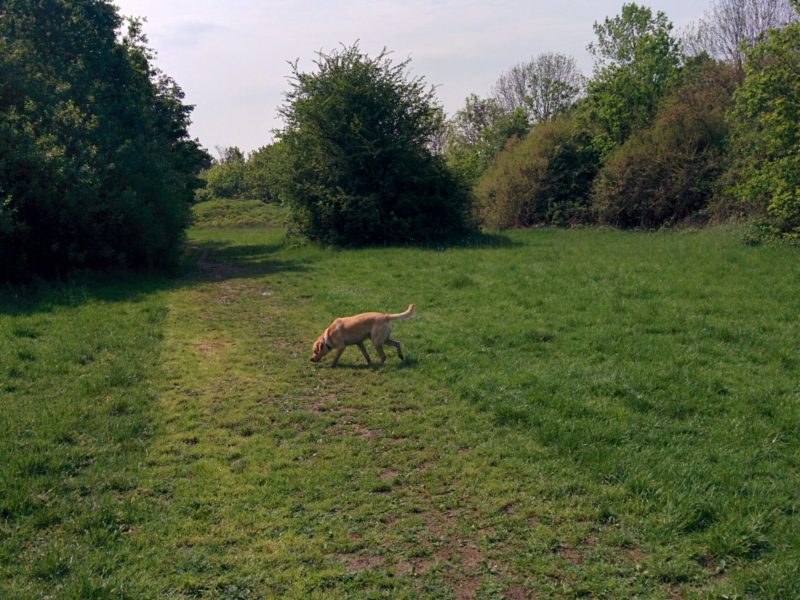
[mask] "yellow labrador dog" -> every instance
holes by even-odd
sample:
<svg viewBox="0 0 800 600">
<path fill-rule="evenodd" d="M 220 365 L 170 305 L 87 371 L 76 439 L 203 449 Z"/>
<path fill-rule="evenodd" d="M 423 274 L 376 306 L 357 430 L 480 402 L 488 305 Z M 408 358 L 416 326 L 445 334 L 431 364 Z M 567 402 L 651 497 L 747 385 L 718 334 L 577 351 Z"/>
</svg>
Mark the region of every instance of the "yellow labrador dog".
<svg viewBox="0 0 800 600">
<path fill-rule="evenodd" d="M 385 362 L 386 358 L 382 345 L 387 344 L 396 348 L 399 359 L 404 360 L 400 343 L 389 338 L 392 328 L 391 321 L 408 319 L 413 314 L 415 305 L 411 304 L 405 312 L 396 314 L 390 314 L 375 312 L 362 313 L 354 316 L 335 319 L 317 339 L 313 346 L 311 361 L 318 362 L 333 349 L 337 351 L 331 366 L 335 367 L 347 345 L 357 345 L 369 365 L 371 360 L 363 343 L 365 339 L 370 338 L 380 357 L 381 364 Z"/>
</svg>

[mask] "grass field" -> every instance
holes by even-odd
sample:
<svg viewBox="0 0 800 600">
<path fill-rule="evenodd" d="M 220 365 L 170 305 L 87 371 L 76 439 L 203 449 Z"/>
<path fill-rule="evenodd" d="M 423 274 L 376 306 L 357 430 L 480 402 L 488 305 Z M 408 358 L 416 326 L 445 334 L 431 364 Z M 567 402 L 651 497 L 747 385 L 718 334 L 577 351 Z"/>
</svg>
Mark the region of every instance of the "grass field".
<svg viewBox="0 0 800 600">
<path fill-rule="evenodd" d="M 129 275 L 36 290 L 4 288 L 0 311 L 0 598 L 25 598 L 501 597 L 791 598 L 800 590 L 800 361 L 800 263 L 797 249 L 785 246 L 746 246 L 733 228 L 646 234 L 596 230 L 541 230 L 482 237 L 463 247 L 333 250 L 287 241 L 281 227 L 193 228 L 183 275 L 174 279 Z M 311 343 L 333 317 L 368 310 L 399 311 L 416 302 L 417 317 L 394 325 L 408 359 L 402 364 L 392 351 L 383 367 L 367 368 L 357 349 L 348 349 L 336 370 L 309 363 Z"/>
</svg>

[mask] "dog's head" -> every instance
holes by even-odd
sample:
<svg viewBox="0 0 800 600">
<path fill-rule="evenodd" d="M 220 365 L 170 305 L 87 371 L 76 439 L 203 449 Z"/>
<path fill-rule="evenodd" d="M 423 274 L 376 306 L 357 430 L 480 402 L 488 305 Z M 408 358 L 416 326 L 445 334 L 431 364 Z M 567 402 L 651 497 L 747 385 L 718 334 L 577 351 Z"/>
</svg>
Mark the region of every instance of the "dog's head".
<svg viewBox="0 0 800 600">
<path fill-rule="evenodd" d="M 313 346 L 312 351 L 311 362 L 318 362 L 328 353 L 333 349 L 327 342 L 325 335 L 323 334 L 317 338 Z"/>
</svg>

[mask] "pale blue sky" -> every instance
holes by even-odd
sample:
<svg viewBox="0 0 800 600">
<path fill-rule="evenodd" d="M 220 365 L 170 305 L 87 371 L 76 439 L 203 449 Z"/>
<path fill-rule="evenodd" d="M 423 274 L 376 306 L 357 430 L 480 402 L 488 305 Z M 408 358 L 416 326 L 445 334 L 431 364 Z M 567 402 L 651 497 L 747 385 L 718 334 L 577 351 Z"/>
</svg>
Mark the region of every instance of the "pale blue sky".
<svg viewBox="0 0 800 600">
<path fill-rule="evenodd" d="M 594 39 L 593 22 L 618 14 L 624 1 L 554 0 L 503 0 L 491 2 L 472 0 L 366 0 L 315 2 L 310 0 L 261 2 L 254 0 L 115 0 L 123 15 L 146 17 L 145 31 L 158 54 L 157 65 L 177 80 L 195 108 L 191 133 L 213 153 L 215 146 L 237 145 L 247 152 L 271 141 L 271 129 L 281 126 L 276 111 L 287 88 L 288 62 L 299 57 L 301 67 L 310 67 L 315 52 L 360 40 L 362 49 L 373 55 L 386 46 L 398 60 L 410 57 L 413 74 L 424 76 L 429 83 L 437 85 L 437 96 L 449 114 L 459 109 L 469 92 L 486 96 L 499 75 L 519 61 L 551 50 L 574 56 L 586 76 L 591 73 L 592 61 L 585 46 Z M 702 15 L 709 5 L 708 0 L 642 1 L 638 2 L 665 12 L 679 30 Z"/>
</svg>

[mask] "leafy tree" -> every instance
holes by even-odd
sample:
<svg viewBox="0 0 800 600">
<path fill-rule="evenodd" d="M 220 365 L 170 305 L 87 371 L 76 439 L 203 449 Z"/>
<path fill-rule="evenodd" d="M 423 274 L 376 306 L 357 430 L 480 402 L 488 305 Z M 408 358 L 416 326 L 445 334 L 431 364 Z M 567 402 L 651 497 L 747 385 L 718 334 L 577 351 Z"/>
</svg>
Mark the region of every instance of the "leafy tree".
<svg viewBox="0 0 800 600">
<path fill-rule="evenodd" d="M 197 191 L 196 198 L 201 201 L 214 198 L 225 199 L 249 197 L 246 180 L 246 160 L 244 154 L 239 148 L 235 147 L 217 148 L 219 156 L 208 169 L 202 172 L 200 176 L 205 184 L 204 188 Z"/>
<path fill-rule="evenodd" d="M 247 197 L 265 202 L 277 202 L 278 198 L 276 194 L 276 181 L 279 181 L 282 157 L 282 147 L 280 143 L 273 143 L 262 147 L 250 153 L 246 163 L 244 178 L 245 187 L 247 191 Z"/>
<path fill-rule="evenodd" d="M 745 80 L 735 95 L 735 107 L 732 114 L 734 164 L 731 173 L 734 196 L 740 205 L 752 211 L 766 211 L 776 229 L 784 234 L 796 237 L 800 235 L 800 23 L 795 22 L 782 29 L 770 31 L 761 42 L 746 51 Z M 793 4 L 800 12 L 800 2 L 794 0 Z"/>
<path fill-rule="evenodd" d="M 465 106 L 459 110 L 451 121 L 451 127 L 453 134 L 468 145 L 478 145 L 485 139 L 487 131 L 494 129 L 497 123 L 505 112 L 493 98 L 483 99 L 474 94 L 470 94 L 465 100 Z"/>
<path fill-rule="evenodd" d="M 208 156 L 187 134 L 191 107 L 183 104 L 183 93 L 174 81 L 150 65 L 152 57 L 138 22 L 131 21 L 123 38 L 116 36 L 123 24 L 115 6 L 104 0 L 6 0 L 0 7 L 0 252 L 3 256 L 1 278 L 23 277 L 31 273 L 56 276 L 75 268 L 121 265 L 136 266 L 169 265 L 178 258 L 198 171 L 207 164 Z"/>
<path fill-rule="evenodd" d="M 506 112 L 494 98 L 482 99 L 473 94 L 466 98 L 464 107 L 455 114 L 446 124 L 447 130 L 446 142 L 443 154 L 452 170 L 464 181 L 469 184 L 474 184 L 487 168 L 491 161 L 506 145 L 511 140 L 523 137 L 529 131 L 529 122 L 526 114 L 521 108 Z"/>
<path fill-rule="evenodd" d="M 292 208 L 293 219 L 299 231 L 313 239 L 339 244 L 360 244 L 439 239 L 466 231 L 470 205 L 466 191 L 448 170 L 441 158 L 432 154 L 428 146 L 437 129 L 439 112 L 432 89 L 420 78 L 407 77 L 408 60 L 394 65 L 385 51 L 372 59 L 355 44 L 327 54 L 319 52 L 314 73 L 301 72 L 295 62 L 292 71 L 291 87 L 280 110 L 286 125 L 279 135 L 284 157 L 278 195 Z"/>
<path fill-rule="evenodd" d="M 648 8 L 631 3 L 623 5 L 621 15 L 594 24 L 597 41 L 589 45 L 589 50 L 595 57 L 594 75 L 588 86 L 587 97 L 582 105 L 583 121 L 598 131 L 593 142 L 604 157 L 633 133 L 649 124 L 664 93 L 677 78 L 681 61 L 680 43 L 672 36 L 672 25 L 663 12 L 654 13 Z"/>
<path fill-rule="evenodd" d="M 524 111 L 532 124 L 550 120 L 573 104 L 584 87 L 584 78 L 580 73 L 574 58 L 558 53 L 542 53 L 526 62 L 519 63 L 501 75 L 495 85 L 494 96 L 498 104 L 508 113 L 518 110 Z"/>
<path fill-rule="evenodd" d="M 262 147 L 252 152 L 246 157 L 238 147 L 217 148 L 218 156 L 210 167 L 199 174 L 205 186 L 197 190 L 195 197 L 198 202 L 216 199 L 243 199 L 260 200 L 264 202 L 278 202 L 276 191 L 276 183 L 280 178 L 280 174 L 282 156 L 280 143 L 274 143 Z"/>
<path fill-rule="evenodd" d="M 685 67 L 681 83 L 664 98 L 651 126 L 635 133 L 607 159 L 594 184 L 593 209 L 599 222 L 622 227 L 656 227 L 672 224 L 696 216 L 707 208 L 717 188 L 717 182 L 724 171 L 729 130 L 726 119 L 737 80 L 734 67 L 705 58 L 698 58 Z"/>
</svg>

